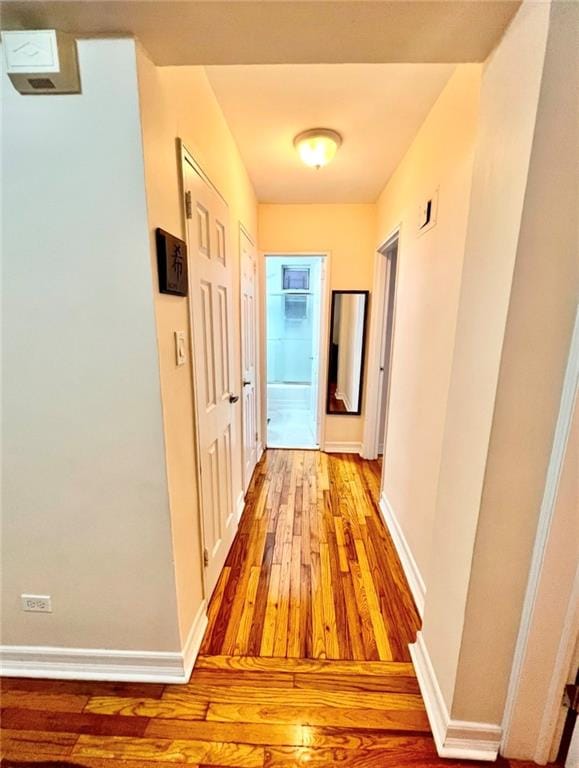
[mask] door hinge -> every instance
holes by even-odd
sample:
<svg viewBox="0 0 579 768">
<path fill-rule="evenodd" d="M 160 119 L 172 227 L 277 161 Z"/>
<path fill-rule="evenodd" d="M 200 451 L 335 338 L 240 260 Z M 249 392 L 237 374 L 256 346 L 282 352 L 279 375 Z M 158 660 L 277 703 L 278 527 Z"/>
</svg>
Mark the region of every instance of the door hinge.
<svg viewBox="0 0 579 768">
<path fill-rule="evenodd" d="M 187 220 L 192 218 L 192 198 L 191 191 L 185 191 L 185 211 Z"/>
<path fill-rule="evenodd" d="M 255 436 L 255 440 L 257 443 L 258 439 L 258 434 L 256 431 Z"/>
<path fill-rule="evenodd" d="M 204 566 L 206 569 L 209 565 L 209 553 L 207 548 L 204 548 L 203 553 L 203 560 Z"/>
</svg>

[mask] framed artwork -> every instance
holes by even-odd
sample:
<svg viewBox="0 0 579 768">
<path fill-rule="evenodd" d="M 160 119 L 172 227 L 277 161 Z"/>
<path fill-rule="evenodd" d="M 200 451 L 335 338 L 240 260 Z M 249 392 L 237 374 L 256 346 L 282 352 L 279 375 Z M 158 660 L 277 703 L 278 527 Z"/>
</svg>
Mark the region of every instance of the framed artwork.
<svg viewBox="0 0 579 768">
<path fill-rule="evenodd" d="M 188 295 L 188 279 L 187 246 L 185 242 L 160 228 L 156 228 L 156 243 L 159 286 L 160 292 L 184 297 Z"/>
</svg>

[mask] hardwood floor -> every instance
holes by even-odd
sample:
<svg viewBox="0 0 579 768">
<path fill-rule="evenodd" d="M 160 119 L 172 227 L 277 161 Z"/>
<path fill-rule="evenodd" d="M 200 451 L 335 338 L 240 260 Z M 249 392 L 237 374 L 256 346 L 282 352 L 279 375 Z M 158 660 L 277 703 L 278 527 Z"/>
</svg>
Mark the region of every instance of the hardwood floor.
<svg viewBox="0 0 579 768">
<path fill-rule="evenodd" d="M 209 607 L 209 626 L 191 680 L 184 686 L 171 685 L 6 679 L 2 680 L 2 765 L 8 768 L 28 762 L 101 768 L 152 768 L 157 764 L 250 768 L 291 768 L 308 764 L 319 768 L 339 765 L 343 768 L 434 768 L 483 764 L 438 759 L 407 648 L 420 624 L 393 546 L 375 507 L 380 478 L 380 465 L 353 456 L 327 455 L 311 451 L 269 451 L 259 466 L 252 482 L 240 528 Z M 498 766 L 531 765 L 499 759 Z"/>
<path fill-rule="evenodd" d="M 209 607 L 209 626 L 200 652 L 205 655 L 221 655 L 409 662 L 408 643 L 413 641 L 420 622 L 390 538 L 379 517 L 374 501 L 378 496 L 381 475 L 377 462 L 365 462 L 355 455 L 331 455 L 313 451 L 278 451 L 269 451 L 256 470 L 238 534 L 229 555 Z"/>
</svg>

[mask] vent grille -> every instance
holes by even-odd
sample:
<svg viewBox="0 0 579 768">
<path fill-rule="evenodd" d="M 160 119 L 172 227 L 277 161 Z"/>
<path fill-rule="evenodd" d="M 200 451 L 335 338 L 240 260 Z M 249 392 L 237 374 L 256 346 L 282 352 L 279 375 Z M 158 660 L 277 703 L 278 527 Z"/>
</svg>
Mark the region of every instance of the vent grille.
<svg viewBox="0 0 579 768">
<path fill-rule="evenodd" d="M 55 85 L 51 79 L 47 78 L 28 78 L 28 82 L 32 88 L 38 90 L 45 89 L 50 90 L 55 89 Z"/>
</svg>

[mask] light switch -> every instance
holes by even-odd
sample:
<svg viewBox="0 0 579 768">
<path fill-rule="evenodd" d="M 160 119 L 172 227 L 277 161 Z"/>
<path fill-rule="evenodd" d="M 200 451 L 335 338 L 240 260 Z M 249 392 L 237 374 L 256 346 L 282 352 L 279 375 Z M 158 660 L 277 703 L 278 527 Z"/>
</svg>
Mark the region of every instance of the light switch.
<svg viewBox="0 0 579 768">
<path fill-rule="evenodd" d="M 174 331 L 175 340 L 176 362 L 177 367 L 178 366 L 184 365 L 186 361 L 186 336 L 185 332 L 179 331 Z"/>
</svg>

